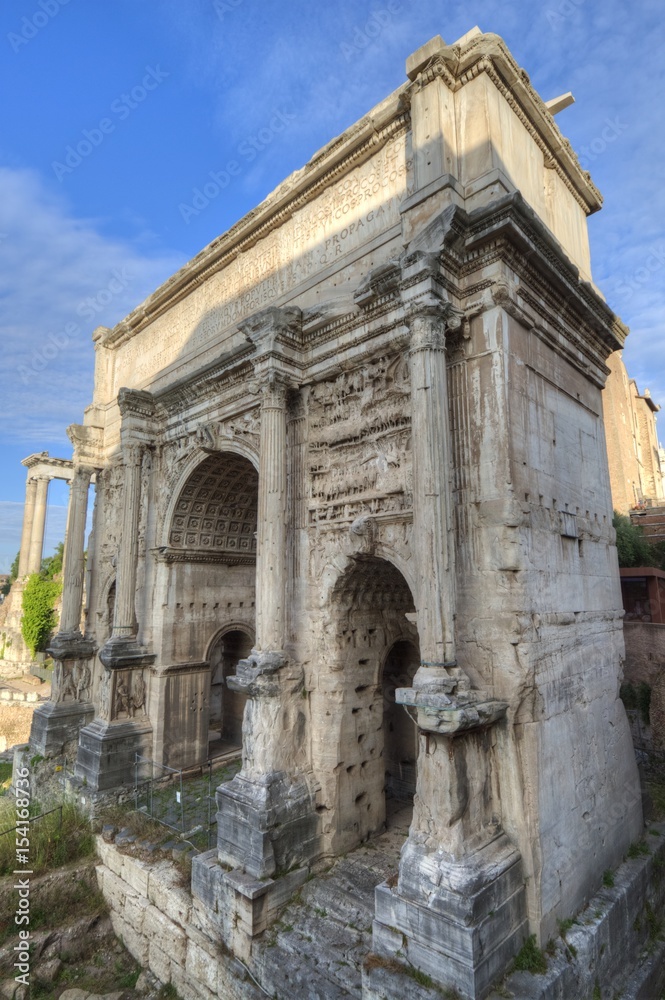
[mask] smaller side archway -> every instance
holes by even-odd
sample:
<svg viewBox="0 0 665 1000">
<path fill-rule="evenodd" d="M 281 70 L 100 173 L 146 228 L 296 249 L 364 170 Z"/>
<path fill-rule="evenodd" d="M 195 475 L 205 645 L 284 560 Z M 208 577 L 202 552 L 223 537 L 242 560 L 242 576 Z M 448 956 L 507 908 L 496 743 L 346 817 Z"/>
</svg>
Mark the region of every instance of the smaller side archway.
<svg viewBox="0 0 665 1000">
<path fill-rule="evenodd" d="M 230 690 L 226 684 L 227 678 L 235 672 L 238 661 L 247 657 L 253 647 L 253 636 L 246 625 L 231 624 L 223 629 L 215 638 L 210 646 L 207 658 L 210 664 L 210 676 L 209 755 L 220 752 L 230 746 L 239 748 L 242 744 L 242 726 L 246 697 L 242 692 Z"/>
<path fill-rule="evenodd" d="M 386 827 L 386 823 L 408 800 L 415 781 L 415 726 L 401 706 L 395 704 L 395 687 L 408 686 L 418 667 L 420 655 L 413 596 L 406 578 L 394 564 L 383 558 L 364 554 L 353 557 L 329 590 L 329 618 L 325 632 L 330 639 L 319 672 L 319 681 L 312 696 L 312 715 L 325 721 L 325 733 L 313 743 L 314 768 L 321 786 L 319 811 L 323 814 L 322 831 L 331 854 L 344 853 Z M 393 795 L 400 795 L 393 809 Z"/>
</svg>

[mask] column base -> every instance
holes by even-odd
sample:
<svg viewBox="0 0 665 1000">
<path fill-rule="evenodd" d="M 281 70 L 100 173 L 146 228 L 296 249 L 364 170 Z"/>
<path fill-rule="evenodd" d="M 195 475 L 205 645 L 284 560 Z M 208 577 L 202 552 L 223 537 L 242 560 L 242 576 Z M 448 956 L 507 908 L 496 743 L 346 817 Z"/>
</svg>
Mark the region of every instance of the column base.
<svg viewBox="0 0 665 1000">
<path fill-rule="evenodd" d="M 109 639 L 99 652 L 99 657 L 104 666 L 109 669 L 129 669 L 153 664 L 156 654 L 151 654 L 143 647 L 139 646 L 134 637 L 119 637 Z"/>
<path fill-rule="evenodd" d="M 283 772 L 273 772 L 257 780 L 246 779 L 240 774 L 217 790 L 218 855 L 220 862 L 242 870 L 256 879 L 264 879 L 304 865 L 318 854 L 319 846 L 318 820 L 313 797 L 304 778 L 294 778 Z"/>
<path fill-rule="evenodd" d="M 72 702 L 57 703 L 49 701 L 36 708 L 33 714 L 29 741 L 31 749 L 45 757 L 59 755 L 66 752 L 69 747 L 77 745 L 81 728 L 93 720 L 95 707 L 90 703 Z"/>
<path fill-rule="evenodd" d="M 498 838 L 462 862 L 446 861 L 439 857 L 410 856 L 408 842 L 402 855 L 399 888 L 391 888 L 385 882 L 375 889 L 375 920 L 373 926 L 373 950 L 380 956 L 393 959 L 422 971 L 443 987 L 454 987 L 465 997 L 478 1000 L 486 995 L 492 984 L 505 970 L 527 936 L 525 889 L 520 856 L 502 833 Z M 404 996 L 396 983 L 395 998 Z"/>
<path fill-rule="evenodd" d="M 135 721 L 109 722 L 96 718 L 79 732 L 79 743 L 74 776 L 95 791 L 103 791 L 135 783 L 135 755 L 152 758 L 152 727 L 149 720 Z"/>
</svg>

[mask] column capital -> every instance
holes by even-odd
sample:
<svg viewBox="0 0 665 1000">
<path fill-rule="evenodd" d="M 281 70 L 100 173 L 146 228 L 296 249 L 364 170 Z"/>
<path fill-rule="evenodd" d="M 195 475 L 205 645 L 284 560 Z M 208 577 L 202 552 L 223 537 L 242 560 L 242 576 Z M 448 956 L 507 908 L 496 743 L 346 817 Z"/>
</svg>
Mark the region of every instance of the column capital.
<svg viewBox="0 0 665 1000">
<path fill-rule="evenodd" d="M 129 439 L 122 443 L 121 450 L 123 466 L 141 467 L 143 459 L 144 453 L 147 447 L 146 443 L 133 439 Z"/>
<path fill-rule="evenodd" d="M 261 397 L 261 409 L 273 408 L 286 409 L 288 392 L 297 388 L 297 382 L 290 373 L 272 365 L 255 371 L 255 377 L 258 391 Z"/>
<path fill-rule="evenodd" d="M 457 331 L 461 326 L 464 316 L 463 312 L 457 309 L 449 302 L 430 296 L 426 296 L 411 303 L 405 312 L 405 320 L 410 332 L 410 352 L 421 350 L 445 350 L 445 344 L 446 334 L 450 331 Z"/>
</svg>

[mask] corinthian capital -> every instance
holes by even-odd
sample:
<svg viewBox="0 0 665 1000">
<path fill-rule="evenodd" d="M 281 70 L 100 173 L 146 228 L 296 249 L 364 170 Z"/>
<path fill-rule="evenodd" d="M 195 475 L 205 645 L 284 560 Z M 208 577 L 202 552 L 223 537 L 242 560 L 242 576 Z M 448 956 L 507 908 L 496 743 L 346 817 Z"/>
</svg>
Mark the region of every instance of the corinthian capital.
<svg viewBox="0 0 665 1000">
<path fill-rule="evenodd" d="M 464 317 L 463 311 L 456 309 L 450 302 L 428 296 L 420 300 L 416 300 L 409 305 L 406 311 L 405 320 L 411 333 L 410 346 L 411 352 L 422 350 L 444 350 L 446 332 L 458 330 Z"/>
<path fill-rule="evenodd" d="M 296 387 L 296 383 L 290 374 L 274 367 L 270 367 L 256 373 L 256 381 L 261 400 L 262 409 L 269 408 L 286 408 L 288 392 Z"/>
</svg>

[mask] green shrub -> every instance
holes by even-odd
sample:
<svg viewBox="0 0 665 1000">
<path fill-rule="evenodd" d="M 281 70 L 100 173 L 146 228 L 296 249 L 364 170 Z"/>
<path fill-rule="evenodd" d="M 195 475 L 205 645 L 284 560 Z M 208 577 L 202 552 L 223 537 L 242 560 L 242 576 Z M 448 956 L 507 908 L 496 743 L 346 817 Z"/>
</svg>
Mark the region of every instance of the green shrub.
<svg viewBox="0 0 665 1000">
<path fill-rule="evenodd" d="M 513 968 L 517 971 L 527 971 L 533 974 L 544 974 L 547 970 L 547 959 L 542 950 L 538 948 L 535 935 L 531 935 L 525 942 L 515 959 Z"/>
<path fill-rule="evenodd" d="M 61 583 L 56 581 L 43 579 L 39 574 L 32 574 L 28 578 L 23 594 L 22 602 L 23 614 L 21 621 L 21 629 L 24 640 L 33 656 L 39 651 L 43 650 L 52 632 L 56 622 L 56 615 L 54 609 L 54 605 L 61 589 Z"/>
<path fill-rule="evenodd" d="M 629 517 L 615 512 L 613 518 L 613 526 L 616 532 L 616 543 L 620 567 L 657 566 L 661 564 L 661 553 L 648 542 L 640 525 L 633 525 Z"/>
</svg>

